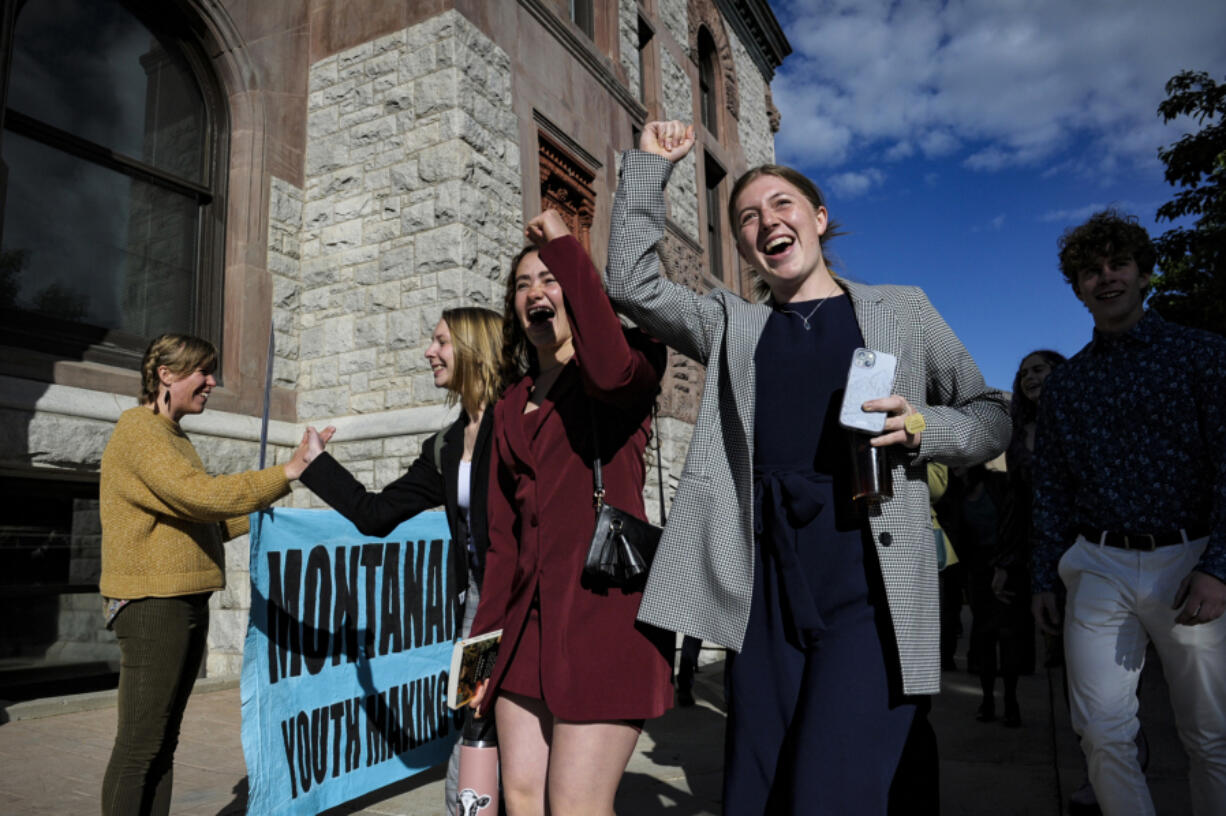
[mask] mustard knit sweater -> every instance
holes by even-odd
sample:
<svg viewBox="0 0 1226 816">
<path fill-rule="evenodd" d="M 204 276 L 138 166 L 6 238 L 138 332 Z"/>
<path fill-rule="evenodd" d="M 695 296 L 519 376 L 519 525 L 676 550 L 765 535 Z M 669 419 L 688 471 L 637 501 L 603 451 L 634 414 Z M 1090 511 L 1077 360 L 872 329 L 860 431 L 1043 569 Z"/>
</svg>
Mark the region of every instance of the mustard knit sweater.
<svg viewBox="0 0 1226 816">
<path fill-rule="evenodd" d="M 122 413 L 101 459 L 100 510 L 102 529 L 102 569 L 99 589 L 104 597 L 122 599 L 177 596 L 220 590 L 225 586 L 223 535 L 227 539 L 248 532 L 247 514 L 263 508 L 290 492 L 282 466 L 224 476 L 210 476 L 187 436 L 173 420 L 139 405 Z"/>
</svg>

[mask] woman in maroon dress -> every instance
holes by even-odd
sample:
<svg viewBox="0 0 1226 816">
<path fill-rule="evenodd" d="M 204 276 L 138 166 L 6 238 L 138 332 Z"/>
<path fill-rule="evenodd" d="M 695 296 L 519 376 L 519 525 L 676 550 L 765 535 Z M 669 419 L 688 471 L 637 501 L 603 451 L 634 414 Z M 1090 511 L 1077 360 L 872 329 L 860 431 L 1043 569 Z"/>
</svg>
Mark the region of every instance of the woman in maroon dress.
<svg viewBox="0 0 1226 816">
<path fill-rule="evenodd" d="M 504 629 L 498 661 L 480 705 L 484 711 L 493 705 L 499 734 L 505 800 L 510 814 L 612 814 L 614 796 L 644 719 L 658 716 L 671 706 L 671 634 L 635 623 L 641 592 L 595 587 L 582 577 L 582 566 L 594 528 L 592 455 L 599 446 L 608 503 L 643 518 L 643 454 L 650 431 L 651 412 L 665 364 L 665 348 L 637 331 L 624 331 L 608 300 L 592 262 L 556 212 L 548 210 L 528 223 L 526 234 L 534 246 L 515 258 L 507 288 L 504 355 L 509 385 L 496 407 L 488 509 L 490 542 L 485 583 L 472 633 Z"/>
</svg>

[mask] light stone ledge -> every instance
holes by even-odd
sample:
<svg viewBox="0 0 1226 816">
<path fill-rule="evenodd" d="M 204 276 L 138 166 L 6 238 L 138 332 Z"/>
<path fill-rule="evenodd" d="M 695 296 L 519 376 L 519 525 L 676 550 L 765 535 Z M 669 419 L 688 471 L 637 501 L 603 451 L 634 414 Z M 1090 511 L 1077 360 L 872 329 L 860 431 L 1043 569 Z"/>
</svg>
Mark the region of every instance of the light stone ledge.
<svg viewBox="0 0 1226 816">
<path fill-rule="evenodd" d="M 133 397 L 0 375 L 0 408 L 111 422 L 115 422 L 123 411 L 138 404 Z M 458 410 L 439 404 L 396 409 L 377 413 L 312 420 L 317 426 L 335 425 L 339 439 L 351 442 L 434 432 L 453 420 Z M 181 425 L 190 433 L 247 442 L 259 442 L 261 418 L 212 410 L 200 415 L 185 417 Z M 301 438 L 302 424 L 271 419 L 268 434 L 269 443 L 279 446 L 296 447 Z"/>
</svg>

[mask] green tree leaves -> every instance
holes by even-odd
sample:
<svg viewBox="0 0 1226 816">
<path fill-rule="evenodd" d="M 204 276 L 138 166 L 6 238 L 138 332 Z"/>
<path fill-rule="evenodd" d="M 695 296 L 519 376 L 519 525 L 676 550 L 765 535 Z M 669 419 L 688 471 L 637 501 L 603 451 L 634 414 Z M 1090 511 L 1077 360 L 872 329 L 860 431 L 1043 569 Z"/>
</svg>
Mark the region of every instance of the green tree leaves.
<svg viewBox="0 0 1226 816">
<path fill-rule="evenodd" d="M 1184 134 L 1179 140 L 1157 152 L 1166 167 L 1165 178 L 1172 186 L 1184 187 L 1157 210 L 1157 218 L 1172 222 L 1185 217 L 1196 217 L 1194 228 L 1172 227 L 1155 241 L 1161 274 L 1154 279 L 1151 304 L 1168 320 L 1226 334 L 1226 120 L 1226 79 L 1219 85 L 1205 72 L 1184 71 L 1167 81 L 1167 98 L 1157 108 L 1166 123 L 1181 116 L 1189 116 L 1201 127 L 1197 132 Z"/>
</svg>

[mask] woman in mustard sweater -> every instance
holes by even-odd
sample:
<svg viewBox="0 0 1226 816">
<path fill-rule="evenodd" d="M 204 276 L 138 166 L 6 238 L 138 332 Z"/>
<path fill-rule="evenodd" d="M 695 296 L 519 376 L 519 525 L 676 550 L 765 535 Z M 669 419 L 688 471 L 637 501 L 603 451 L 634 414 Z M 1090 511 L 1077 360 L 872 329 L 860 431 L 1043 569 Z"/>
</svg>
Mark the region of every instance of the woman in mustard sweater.
<svg viewBox="0 0 1226 816">
<path fill-rule="evenodd" d="M 102 814 L 169 814 L 174 758 L 182 716 L 207 644 L 209 594 L 225 586 L 223 541 L 248 532 L 247 513 L 263 509 L 289 492 L 289 482 L 297 478 L 309 462 L 305 439 L 287 464 L 228 476 L 210 476 L 178 422 L 184 415 L 202 413 L 215 383 L 217 352 L 209 342 L 192 336 L 168 334 L 153 340 L 142 359 L 140 405 L 122 413 L 102 457 L 100 488 L 102 535 L 102 572 L 100 582 L 109 627 L 115 631 L 121 651 L 116 740 L 103 783 Z"/>
</svg>

